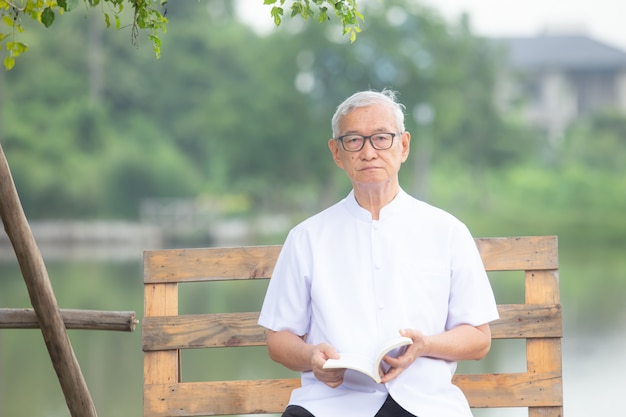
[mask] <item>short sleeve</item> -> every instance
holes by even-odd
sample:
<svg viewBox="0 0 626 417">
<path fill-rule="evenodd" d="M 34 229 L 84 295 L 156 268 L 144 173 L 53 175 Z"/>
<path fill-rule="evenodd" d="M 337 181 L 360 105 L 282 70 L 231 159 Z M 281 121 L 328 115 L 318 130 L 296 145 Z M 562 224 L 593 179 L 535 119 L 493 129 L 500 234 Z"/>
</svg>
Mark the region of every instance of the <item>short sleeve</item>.
<svg viewBox="0 0 626 417">
<path fill-rule="evenodd" d="M 258 323 L 271 330 L 278 331 L 286 330 L 301 336 L 307 333 L 310 325 L 310 272 L 305 240 L 293 229 L 288 235 L 278 258 L 265 296 Z"/>
<path fill-rule="evenodd" d="M 451 282 L 449 300 L 448 316 L 445 328 L 450 329 L 462 324 L 469 324 L 473 326 L 484 324 L 499 318 L 494 295 L 477 247 L 471 234 L 464 224 L 459 223 L 452 236 L 451 243 Z"/>
</svg>

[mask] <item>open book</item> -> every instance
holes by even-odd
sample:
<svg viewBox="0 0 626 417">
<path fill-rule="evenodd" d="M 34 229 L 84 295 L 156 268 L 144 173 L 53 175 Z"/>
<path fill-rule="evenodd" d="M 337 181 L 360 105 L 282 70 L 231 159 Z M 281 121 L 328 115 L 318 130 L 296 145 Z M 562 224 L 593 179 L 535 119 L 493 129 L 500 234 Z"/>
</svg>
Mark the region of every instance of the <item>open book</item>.
<svg viewBox="0 0 626 417">
<path fill-rule="evenodd" d="M 340 353 L 340 359 L 328 359 L 322 367 L 327 369 L 332 368 L 344 368 L 356 370 L 370 377 L 377 383 L 381 383 L 381 369 L 383 357 L 396 348 L 412 344 L 412 339 L 407 337 L 398 337 L 393 339 L 384 341 L 369 355 L 357 353 Z"/>
</svg>

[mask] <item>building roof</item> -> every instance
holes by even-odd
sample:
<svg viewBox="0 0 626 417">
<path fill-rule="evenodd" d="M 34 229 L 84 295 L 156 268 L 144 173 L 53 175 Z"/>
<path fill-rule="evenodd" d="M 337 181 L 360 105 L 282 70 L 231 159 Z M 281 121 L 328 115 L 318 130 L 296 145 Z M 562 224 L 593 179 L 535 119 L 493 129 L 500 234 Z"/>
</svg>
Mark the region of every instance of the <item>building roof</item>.
<svg viewBox="0 0 626 417">
<path fill-rule="evenodd" d="M 533 37 L 500 38 L 495 40 L 505 45 L 509 52 L 509 61 L 512 66 L 523 69 L 538 70 L 548 68 L 557 68 L 571 70 L 620 70 L 626 68 L 626 52 L 614 47 L 593 39 L 585 35 L 541 35 Z"/>
</svg>

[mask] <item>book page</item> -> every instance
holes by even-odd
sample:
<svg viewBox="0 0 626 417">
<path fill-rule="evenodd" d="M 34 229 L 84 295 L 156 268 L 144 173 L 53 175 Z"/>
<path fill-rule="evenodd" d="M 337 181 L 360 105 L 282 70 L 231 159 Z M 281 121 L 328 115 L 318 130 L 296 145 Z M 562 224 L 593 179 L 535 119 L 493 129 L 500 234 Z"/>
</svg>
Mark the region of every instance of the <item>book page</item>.
<svg viewBox="0 0 626 417">
<path fill-rule="evenodd" d="M 357 353 L 340 353 L 340 359 L 328 359 L 324 365 L 324 368 L 341 368 L 352 369 L 363 373 L 371 377 L 375 382 L 379 383 L 381 379 L 379 368 L 383 357 L 389 352 L 395 348 L 411 344 L 412 340 L 407 337 L 399 337 L 383 342 L 370 356 Z"/>
<path fill-rule="evenodd" d="M 376 367 L 372 359 L 372 358 L 355 353 L 345 353 L 341 355 L 340 359 L 328 359 L 324 365 L 324 368 L 341 368 L 352 369 L 363 373 L 369 376 L 377 382 L 379 382 L 380 378 L 377 365 Z"/>
</svg>

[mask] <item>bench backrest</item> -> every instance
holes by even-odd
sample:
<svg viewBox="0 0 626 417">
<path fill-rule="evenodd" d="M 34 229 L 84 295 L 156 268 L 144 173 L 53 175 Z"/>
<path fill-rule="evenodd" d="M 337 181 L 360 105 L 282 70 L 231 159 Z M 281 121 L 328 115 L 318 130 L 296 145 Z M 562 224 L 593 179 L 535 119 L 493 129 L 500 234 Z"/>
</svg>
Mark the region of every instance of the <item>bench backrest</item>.
<svg viewBox="0 0 626 417">
<path fill-rule="evenodd" d="M 181 349 L 265 345 L 265 330 L 256 324 L 259 312 L 196 314 L 179 315 L 179 282 L 270 279 L 281 246 L 257 246 L 253 247 L 158 250 L 144 252 L 144 316 L 142 326 L 144 361 L 144 394 L 143 412 L 145 417 L 223 415 L 281 413 L 287 404 L 291 390 L 301 385 L 298 378 L 187 382 L 181 380 Z M 454 381 L 465 393 L 472 407 L 528 407 L 529 417 L 555 417 L 563 415 L 561 347 L 562 321 L 559 295 L 557 241 L 555 236 L 539 237 L 480 238 L 475 240 L 487 271 L 524 271 L 525 302 L 517 304 L 498 304 L 501 318 L 491 324 L 493 339 L 526 339 L 526 371 L 454 375 Z"/>
</svg>

